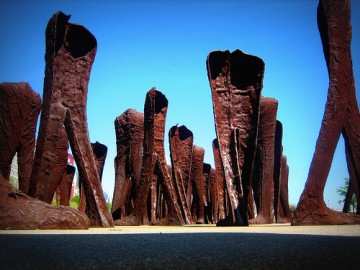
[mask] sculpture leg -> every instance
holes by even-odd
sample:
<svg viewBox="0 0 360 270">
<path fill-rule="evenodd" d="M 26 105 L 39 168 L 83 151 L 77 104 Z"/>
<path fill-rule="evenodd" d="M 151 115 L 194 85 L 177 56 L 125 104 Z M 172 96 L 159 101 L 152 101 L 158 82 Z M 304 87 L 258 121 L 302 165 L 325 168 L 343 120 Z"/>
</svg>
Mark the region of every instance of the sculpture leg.
<svg viewBox="0 0 360 270">
<path fill-rule="evenodd" d="M 219 219 L 225 219 L 225 218 L 228 213 L 226 213 L 226 195 L 225 191 L 224 178 L 222 164 L 219 148 L 218 140 L 214 138 L 213 143 L 213 149 L 215 165 L 216 170 L 215 171 L 217 180 L 218 188 L 219 212 Z"/>
<path fill-rule="evenodd" d="M 39 95 L 33 91 L 31 91 L 29 86 L 29 90 L 26 95 L 29 105 L 25 120 L 24 127 L 21 133 L 21 140 L 20 145 L 18 149 L 18 161 L 19 183 L 19 190 L 27 194 L 28 194 L 34 157 L 35 147 L 35 138 L 37 121 L 41 108 L 41 99 Z"/>
<path fill-rule="evenodd" d="M 292 218 L 292 215 L 291 210 L 289 205 L 288 194 L 288 183 L 289 167 L 287 164 L 287 160 L 286 156 L 282 156 L 281 161 L 281 171 L 280 178 L 281 176 L 280 185 L 279 208 L 279 212 L 277 220 L 278 223 L 290 223 Z"/>
<path fill-rule="evenodd" d="M 98 174 L 100 179 L 100 183 L 102 182 L 102 178 L 103 170 L 104 167 L 107 154 L 107 147 L 104 145 L 98 142 L 94 143 L 91 143 L 91 146 L 93 154 L 95 158 L 96 170 Z M 80 204 L 86 209 L 86 196 L 83 196 L 82 195 Z"/>
<path fill-rule="evenodd" d="M 274 209 L 274 156 L 276 121 L 276 117 L 278 105 L 278 101 L 272 98 L 261 97 L 260 102 L 260 116 L 258 138 L 256 159 L 260 160 L 258 161 L 259 167 L 255 168 L 259 173 L 259 179 L 256 181 L 258 185 L 257 189 L 257 193 L 259 193 L 257 214 L 256 218 L 249 222 L 253 224 L 269 224 L 275 222 Z"/>
<path fill-rule="evenodd" d="M 113 219 L 115 220 L 119 219 L 123 217 L 125 213 L 123 212 L 126 206 L 126 203 L 128 195 L 130 183 L 127 180 L 125 176 L 126 171 L 125 168 L 125 164 L 126 156 L 119 156 L 119 152 L 118 155 L 115 159 L 115 183 L 113 196 L 112 207 L 112 211 L 111 209 Z"/>
<path fill-rule="evenodd" d="M 68 193 L 67 173 L 66 170 L 65 170 L 61 179 L 59 185 L 60 201 L 60 205 L 66 206 L 70 206 L 69 198 Z"/>
<path fill-rule="evenodd" d="M 37 141 L 36 150 L 29 191 L 29 195 L 44 202 L 51 203 L 55 191 L 66 168 L 67 154 L 67 137 L 64 129 L 62 126 L 65 118 L 66 110 L 60 103 L 53 103 L 48 105 L 48 111 L 44 107 L 40 121 L 40 126 Z M 44 98 L 44 105 L 48 104 Z"/>
<path fill-rule="evenodd" d="M 37 93 L 35 93 L 27 83 L 0 83 L 0 117 L 1 121 L 0 128 L 0 170 L 5 178 L 9 179 L 11 164 L 16 151 L 18 154 L 19 189 L 27 195 L 28 192 L 34 156 L 35 138 L 36 126 L 37 120 L 41 107 L 41 99 Z"/>
<path fill-rule="evenodd" d="M 205 208 L 204 195 L 204 184 L 203 167 L 204 153 L 204 149 L 200 147 L 194 145 L 193 147 L 192 166 L 191 172 L 192 176 L 191 175 L 192 180 L 195 184 L 196 194 L 197 194 L 196 198 L 198 199 L 196 202 L 197 207 L 196 212 L 197 220 L 196 218 L 196 223 L 203 224 L 205 223 L 205 212 L 204 206 Z M 195 200 L 195 195 L 194 198 Z"/>
<path fill-rule="evenodd" d="M 280 179 L 281 169 L 281 162 L 283 149 L 282 144 L 282 137 L 283 131 L 281 122 L 277 120 L 276 122 L 275 139 L 274 160 L 274 202 L 275 218 L 277 221 L 278 217 L 278 212 L 280 200 L 280 187 L 281 183 Z"/>
<path fill-rule="evenodd" d="M 219 193 L 218 186 L 219 186 L 217 181 L 218 181 L 215 170 L 213 169 L 211 169 L 210 176 L 210 186 L 209 184 L 210 189 L 211 207 L 211 211 L 212 223 L 217 223 L 219 218 Z"/>
<path fill-rule="evenodd" d="M 323 44 L 324 54 L 328 69 L 330 82 L 328 92 L 328 98 L 320 131 L 305 187 L 298 204 L 292 222 L 293 225 L 343 224 L 356 224 L 360 223 L 360 216 L 353 216 L 328 209 L 325 204 L 323 197 L 324 188 L 327 180 L 336 146 L 341 133 L 344 129 L 344 137 L 345 141 L 351 142 L 352 153 L 358 155 L 359 135 L 355 130 L 359 130 L 358 125 L 358 121 L 354 118 L 352 123 L 347 124 L 347 120 L 357 114 L 351 100 L 356 97 L 354 83 L 350 50 L 351 33 L 350 16 L 350 1 L 340 1 L 324 0 L 319 2 L 318 11 L 318 22 L 319 30 Z M 359 160 L 356 156 L 354 164 L 359 164 Z"/>
</svg>

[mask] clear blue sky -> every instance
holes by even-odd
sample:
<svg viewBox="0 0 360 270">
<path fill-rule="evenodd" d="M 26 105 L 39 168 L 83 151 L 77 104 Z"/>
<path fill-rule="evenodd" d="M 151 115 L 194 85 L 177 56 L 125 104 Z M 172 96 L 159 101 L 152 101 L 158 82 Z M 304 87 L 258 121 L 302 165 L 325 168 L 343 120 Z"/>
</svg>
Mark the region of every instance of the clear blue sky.
<svg viewBox="0 0 360 270">
<path fill-rule="evenodd" d="M 0 82 L 9 81 L 15 82 L 28 81 L 35 91 L 42 95 L 45 61 L 45 29 L 48 21 L 55 12 L 59 10 L 72 15 L 70 22 L 82 24 L 94 34 L 98 42 L 98 48 L 90 79 L 88 99 L 88 122 L 91 142 L 99 141 L 109 147 L 103 178 L 103 188 L 112 197 L 114 182 L 114 159 L 116 155 L 116 142 L 114 126 L 114 119 L 130 107 L 143 112 L 145 95 L 154 85 L 167 96 L 169 102 L 168 115 L 166 123 L 166 135 L 171 126 L 178 124 L 187 126 L 194 134 L 194 143 L 206 149 L 205 162 L 214 164 L 211 142 L 215 137 L 215 132 L 211 98 L 205 62 L 209 52 L 215 50 L 232 50 L 239 49 L 262 58 L 266 64 L 264 82 L 263 95 L 276 98 L 279 102 L 278 118 L 283 124 L 284 130 L 283 147 L 290 167 L 289 184 L 289 199 L 291 204 L 297 204 L 305 183 L 314 151 L 327 97 L 328 77 L 316 21 L 317 0 L 295 1 L 153 1 L 99 1 L 91 0 L 35 1 L 3 0 L 0 4 L 0 57 L 1 61 Z M 344 153 L 343 139 L 340 139 L 325 191 L 325 201 L 331 208 L 340 208 L 336 189 L 344 183 L 343 178 L 348 175 Z M 352 52 L 355 81 L 360 84 L 360 1 L 352 1 L 352 23 L 353 29 Z M 167 139 L 165 153 L 169 155 Z"/>
</svg>

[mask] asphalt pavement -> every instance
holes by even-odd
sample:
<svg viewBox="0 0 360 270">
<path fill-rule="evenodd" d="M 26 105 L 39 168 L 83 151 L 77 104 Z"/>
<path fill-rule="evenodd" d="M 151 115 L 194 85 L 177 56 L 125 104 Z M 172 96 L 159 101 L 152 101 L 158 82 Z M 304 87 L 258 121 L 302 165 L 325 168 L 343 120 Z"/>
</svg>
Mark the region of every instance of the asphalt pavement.
<svg viewBox="0 0 360 270">
<path fill-rule="evenodd" d="M 308 227 L 258 227 L 234 229 L 219 229 L 219 227 L 207 227 L 198 229 L 182 227 L 158 228 L 147 228 L 143 226 L 137 228 L 121 227 L 83 231 L 0 231 L 0 269 L 326 269 L 354 269 L 360 266 L 360 226 L 348 226 L 316 227 L 312 230 Z"/>
</svg>

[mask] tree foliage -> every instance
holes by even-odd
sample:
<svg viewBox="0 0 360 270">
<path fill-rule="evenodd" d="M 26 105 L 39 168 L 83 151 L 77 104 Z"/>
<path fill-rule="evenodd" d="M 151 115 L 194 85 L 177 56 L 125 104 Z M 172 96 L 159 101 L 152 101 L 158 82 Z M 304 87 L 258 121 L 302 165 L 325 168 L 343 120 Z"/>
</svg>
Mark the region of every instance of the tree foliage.
<svg viewBox="0 0 360 270">
<path fill-rule="evenodd" d="M 345 203 L 346 198 L 350 183 L 350 181 L 348 177 L 346 177 L 344 178 L 345 182 L 344 186 L 341 187 L 337 189 L 337 193 L 341 196 L 344 198 L 338 202 L 340 204 Z M 350 204 L 352 211 L 352 212 L 356 212 L 357 206 L 357 201 L 355 195 L 356 194 L 352 194 L 352 195 L 351 199 Z"/>
</svg>

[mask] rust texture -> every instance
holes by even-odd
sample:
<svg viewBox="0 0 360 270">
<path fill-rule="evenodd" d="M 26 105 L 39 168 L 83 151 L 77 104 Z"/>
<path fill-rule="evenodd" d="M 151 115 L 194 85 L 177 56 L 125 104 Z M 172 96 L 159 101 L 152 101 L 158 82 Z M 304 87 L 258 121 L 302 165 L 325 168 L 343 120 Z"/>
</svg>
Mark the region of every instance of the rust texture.
<svg viewBox="0 0 360 270">
<path fill-rule="evenodd" d="M 281 179 L 280 181 L 281 173 L 281 166 L 283 149 L 282 142 L 283 132 L 283 128 L 282 123 L 278 120 L 276 120 L 275 139 L 274 160 L 274 202 L 275 218 L 277 222 L 278 217 L 278 213 L 280 197 L 280 191 Z"/>
<path fill-rule="evenodd" d="M 212 144 L 213 148 L 214 159 L 215 165 L 215 176 L 217 180 L 218 202 L 218 209 L 219 207 L 218 218 L 221 219 L 225 219 L 226 216 L 229 215 L 229 205 L 227 193 L 225 187 L 225 180 L 223 171 L 221 158 L 219 148 L 218 140 L 214 139 Z"/>
<path fill-rule="evenodd" d="M 192 215 L 194 221 L 199 224 L 205 224 L 205 216 L 204 185 L 203 165 L 204 157 L 204 149 L 198 146 L 194 145 L 193 148 L 192 160 L 191 175 L 192 189 L 193 199 L 191 207 Z"/>
<path fill-rule="evenodd" d="M 278 105 L 278 101 L 272 98 L 265 97 L 261 97 L 260 102 L 260 118 L 259 122 L 257 146 L 255 159 L 254 172 L 252 185 L 254 192 L 254 197 L 257 208 L 257 216 L 251 220 L 251 223 L 256 224 L 267 224 L 275 222 L 274 205 L 274 174 L 275 142 L 276 120 Z"/>
<path fill-rule="evenodd" d="M 350 48 L 351 38 L 350 11 L 350 1 L 323 0 L 319 2 L 317 16 L 319 29 L 325 58 L 329 75 L 329 82 L 328 95 L 323 118 L 308 176 L 306 183 L 293 217 L 292 225 L 350 224 L 356 224 L 360 223 L 360 216 L 352 216 L 348 214 L 334 211 L 326 207 L 323 197 L 324 189 L 330 169 L 337 143 L 341 134 L 343 135 L 344 139 L 350 153 L 353 167 L 358 176 L 360 172 L 360 116 L 356 97 Z M 356 181 L 360 181 L 359 176 Z"/>
<path fill-rule="evenodd" d="M 178 204 L 181 206 L 182 216 L 186 224 L 191 224 L 192 222 L 190 207 L 191 203 L 191 196 L 187 196 L 187 193 L 190 180 L 191 164 L 192 153 L 193 143 L 193 133 L 185 126 L 173 126 L 169 132 L 170 151 L 172 170 L 172 175 L 176 189 L 178 197 Z"/>
<path fill-rule="evenodd" d="M 74 178 L 75 172 L 75 167 L 71 165 L 68 164 L 64 173 L 63 174 L 58 187 L 56 190 L 56 199 L 57 205 L 70 206 L 70 200 L 72 184 Z"/>
<path fill-rule="evenodd" d="M 42 200 L 46 199 L 48 183 L 53 179 L 55 170 L 56 153 L 61 135 L 61 127 L 64 125 L 77 166 L 88 203 L 86 209 L 86 213 L 90 220 L 92 226 L 98 226 L 109 227 L 113 226 L 113 221 L 106 204 L 103 194 L 99 176 L 96 170 L 96 164 L 89 138 L 86 114 L 86 104 L 89 78 L 92 65 L 96 54 L 97 42 L 95 38 L 87 29 L 80 25 L 67 22 L 70 17 L 61 12 L 57 12 L 49 21 L 46 30 L 46 50 L 45 59 L 46 63 L 43 98 L 43 108 L 41 117 L 35 157 L 31 180 L 33 187 L 32 195 Z"/>
<path fill-rule="evenodd" d="M 209 197 L 209 221 L 213 224 L 218 222 L 219 218 L 219 198 L 218 193 L 219 195 L 218 188 L 218 181 L 215 169 L 211 168 L 210 170 L 209 179 L 209 191 L 208 189 Z"/>
<path fill-rule="evenodd" d="M 144 114 L 133 109 L 129 109 L 114 120 L 115 127 L 117 151 L 117 155 L 115 159 L 115 183 L 112 206 L 112 215 L 115 220 L 131 214 L 134 209 L 134 200 L 136 196 L 136 191 L 140 181 L 142 162 L 142 150 L 144 135 L 143 127 L 144 123 Z"/>
<path fill-rule="evenodd" d="M 85 229 L 89 228 L 90 222 L 87 216 L 76 209 L 64 206 L 54 206 L 28 196 L 27 195 L 11 186 L 11 184 L 4 179 L 0 172 L 0 229 L 29 229 L 33 230 L 36 229 Z"/>
<path fill-rule="evenodd" d="M 246 54 L 239 50 L 237 50 L 232 53 L 228 51 L 214 51 L 209 54 L 207 60 L 207 67 L 212 96 L 214 114 L 217 137 L 219 141 L 220 156 L 221 156 L 227 191 L 229 195 L 231 210 L 227 218 L 220 221 L 216 224 L 220 226 L 239 225 L 248 226 L 247 203 L 256 145 L 257 130 L 259 118 L 259 102 L 262 88 L 262 84 L 264 72 L 264 62 L 258 57 Z"/>
<path fill-rule="evenodd" d="M 182 217 L 180 204 L 179 206 L 175 187 L 171 178 L 171 172 L 166 162 L 164 145 L 165 125 L 167 111 L 168 105 L 168 101 L 164 94 L 154 88 L 152 88 L 147 95 L 144 108 L 144 140 L 143 151 L 144 157 L 148 154 L 150 154 L 150 150 L 153 146 L 153 150 L 151 159 L 152 169 L 151 174 L 147 172 L 147 169 L 144 170 L 144 165 L 146 165 L 145 158 L 143 160 L 142 180 L 148 176 L 150 179 L 144 182 L 151 181 L 153 171 L 157 175 L 159 183 L 162 187 L 162 190 L 164 194 L 164 198 L 169 208 L 168 219 L 169 221 L 181 224 L 185 223 Z M 154 131 L 147 133 L 147 125 L 152 126 Z M 153 118 L 153 124 L 149 123 Z M 146 116 L 152 114 L 151 118 Z M 143 205 L 145 205 L 145 201 L 143 200 Z"/>
<path fill-rule="evenodd" d="M 134 214 L 121 219 L 116 222 L 117 225 L 131 225 L 154 224 L 185 224 L 181 213 L 181 209 L 178 203 L 178 199 L 174 185 L 171 177 L 171 173 L 165 159 L 164 142 L 164 138 L 165 124 L 168 105 L 168 100 L 162 93 L 153 87 L 146 95 L 144 110 L 144 135 L 143 146 L 142 165 L 140 181 L 136 193 Z M 159 215 L 160 209 L 153 209 L 157 206 L 161 206 L 157 199 L 162 195 L 168 207 L 166 219 L 162 219 Z M 149 195 L 152 188 L 160 190 L 157 197 L 152 201 Z M 153 216 L 157 220 L 152 219 L 152 212 Z"/>
<path fill-rule="evenodd" d="M 96 141 L 95 143 L 91 143 L 91 146 L 95 160 L 96 166 L 96 170 L 99 176 L 100 182 L 101 184 L 102 180 L 102 176 L 106 158 L 107 154 L 107 146 Z M 79 208 L 80 211 L 84 212 L 86 211 L 87 199 L 83 188 L 81 188 L 81 198 Z M 81 179 L 80 180 L 80 182 L 84 182 Z"/>
<path fill-rule="evenodd" d="M 204 222 L 207 224 L 212 223 L 212 214 L 210 200 L 210 193 L 211 169 L 211 165 L 207 163 L 203 163 L 203 178 L 202 187 L 200 187 L 202 190 L 204 206 L 204 218 L 205 218 Z"/>
<path fill-rule="evenodd" d="M 29 190 L 29 195 L 33 197 L 41 200 L 47 203 L 51 204 L 54 194 L 61 182 L 63 177 L 65 177 L 66 173 L 67 166 L 68 144 L 68 139 L 64 126 L 60 126 L 58 133 L 59 132 L 57 140 L 56 150 L 53 161 L 52 166 L 52 174 L 48 181 L 41 183 L 44 184 L 40 187 L 36 186 L 38 182 L 32 180 Z"/>
<path fill-rule="evenodd" d="M 286 156 L 283 155 L 281 158 L 281 172 L 280 177 L 281 175 L 280 186 L 279 207 L 277 221 L 279 223 L 290 223 L 292 218 L 292 215 L 291 210 L 289 205 L 288 194 L 288 185 L 289 167 L 287 164 L 287 160 Z"/>
<path fill-rule="evenodd" d="M 36 124 L 41 108 L 41 97 L 32 89 L 28 83 L 1 83 L 0 88 L 0 171 L 6 179 L 9 179 L 12 160 L 16 152 L 18 156 L 19 188 L 23 193 L 27 194 L 28 192 L 34 156 L 35 140 Z"/>
</svg>

